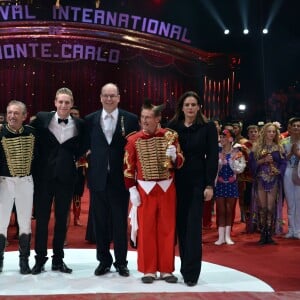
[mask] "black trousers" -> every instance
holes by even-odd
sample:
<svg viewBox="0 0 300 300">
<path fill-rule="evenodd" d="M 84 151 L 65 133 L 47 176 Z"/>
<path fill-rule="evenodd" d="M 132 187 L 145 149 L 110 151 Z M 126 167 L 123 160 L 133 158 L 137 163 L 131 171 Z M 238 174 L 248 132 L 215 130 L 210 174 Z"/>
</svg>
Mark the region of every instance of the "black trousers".
<svg viewBox="0 0 300 300">
<path fill-rule="evenodd" d="M 95 191 L 91 190 L 91 210 L 97 249 L 97 260 L 109 267 L 112 265 L 113 259 L 110 250 L 110 245 L 113 241 L 115 260 L 115 265 L 127 265 L 127 252 L 128 248 L 127 225 L 128 213 L 129 193 L 125 189 L 121 189 L 115 186 L 112 178 L 108 176 L 106 187 L 105 191 Z"/>
<path fill-rule="evenodd" d="M 48 232 L 48 226 L 51 213 L 52 204 L 54 201 L 54 214 L 55 218 L 54 222 L 54 235 L 52 243 L 53 251 L 53 261 L 56 263 L 60 263 L 64 256 L 64 251 L 63 251 L 67 228 L 67 220 L 74 189 L 74 184 L 65 184 L 56 180 L 51 180 L 38 183 L 35 205 L 36 226 L 35 237 L 35 250 L 37 258 L 43 258 L 47 256 Z"/>
<path fill-rule="evenodd" d="M 202 264 L 202 225 L 203 203 L 203 188 L 186 182 L 177 186 L 177 230 L 179 245 L 179 249 L 181 262 L 181 266 L 180 270 L 185 281 L 190 281 L 197 282 L 200 275 Z"/>
</svg>

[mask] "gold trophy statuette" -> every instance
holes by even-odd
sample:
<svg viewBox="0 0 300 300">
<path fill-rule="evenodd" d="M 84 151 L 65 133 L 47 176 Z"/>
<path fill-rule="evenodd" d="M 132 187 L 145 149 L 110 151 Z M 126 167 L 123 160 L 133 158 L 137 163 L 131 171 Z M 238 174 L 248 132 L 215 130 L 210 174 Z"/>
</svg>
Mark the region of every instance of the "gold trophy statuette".
<svg viewBox="0 0 300 300">
<path fill-rule="evenodd" d="M 167 131 L 164 136 L 167 142 L 166 147 L 166 151 L 168 147 L 168 146 L 172 145 L 177 138 L 178 136 L 177 132 Z M 169 169 L 171 169 L 173 167 L 171 158 L 170 156 L 166 156 L 166 159 L 164 163 L 163 164 L 164 168 Z"/>
<path fill-rule="evenodd" d="M 280 174 L 280 172 L 276 167 L 273 162 L 269 162 L 270 170 L 270 174 L 271 176 L 275 176 L 279 174 Z M 267 156 L 267 155 L 271 155 L 271 153 L 265 149 L 263 149 L 261 153 L 261 154 L 263 158 Z"/>
</svg>

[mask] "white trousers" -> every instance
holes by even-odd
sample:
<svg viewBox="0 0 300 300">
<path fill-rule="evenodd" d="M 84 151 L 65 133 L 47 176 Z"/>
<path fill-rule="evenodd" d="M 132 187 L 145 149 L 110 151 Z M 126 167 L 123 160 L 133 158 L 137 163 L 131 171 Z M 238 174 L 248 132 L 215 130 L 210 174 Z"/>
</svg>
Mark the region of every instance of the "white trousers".
<svg viewBox="0 0 300 300">
<path fill-rule="evenodd" d="M 11 213 L 13 208 L 13 204 L 15 203 L 19 228 L 19 234 L 27 234 L 31 233 L 31 221 L 33 202 L 33 181 L 32 176 L 18 177 L 6 177 L 0 176 L 0 233 L 7 237 L 7 229 L 9 224 Z"/>
<path fill-rule="evenodd" d="M 287 167 L 285 172 L 284 179 L 284 188 L 285 196 L 287 201 L 288 215 L 288 225 L 289 233 L 293 234 L 294 235 L 300 234 L 300 187 L 299 185 L 295 185 L 292 181 L 292 172 L 293 168 Z"/>
</svg>

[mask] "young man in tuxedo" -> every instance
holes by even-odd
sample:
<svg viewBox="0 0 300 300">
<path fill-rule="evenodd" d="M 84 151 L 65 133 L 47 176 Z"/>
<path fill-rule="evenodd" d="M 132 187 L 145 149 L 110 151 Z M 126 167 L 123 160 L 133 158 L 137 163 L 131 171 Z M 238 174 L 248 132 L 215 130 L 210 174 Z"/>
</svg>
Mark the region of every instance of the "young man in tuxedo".
<svg viewBox="0 0 300 300">
<path fill-rule="evenodd" d="M 52 244 L 53 248 L 52 267 L 52 271 L 59 271 L 65 273 L 70 273 L 73 271 L 63 262 L 64 254 L 63 250 L 67 226 L 67 220 L 74 190 L 74 186 L 76 178 L 76 167 L 75 162 L 82 152 L 84 125 L 83 120 L 75 118 L 70 115 L 71 108 L 74 104 L 72 91 L 64 87 L 57 90 L 54 102 L 57 111 L 47 112 L 39 112 L 31 124 L 36 130 L 38 137 L 38 160 L 40 168 L 35 180 L 36 188 L 35 206 L 36 222 L 35 242 L 36 262 L 32 270 L 32 274 L 38 274 L 44 271 L 44 266 L 47 260 L 48 225 L 51 213 L 52 204 L 54 201 L 54 213 L 55 217 L 54 234 Z"/>
<path fill-rule="evenodd" d="M 110 271 L 113 260 L 110 250 L 110 243 L 113 242 L 114 246 L 114 254 L 115 258 L 114 267 L 121 276 L 129 277 L 129 271 L 127 267 L 127 251 L 128 247 L 127 234 L 127 220 L 128 212 L 129 194 L 125 187 L 123 173 L 123 167 L 124 147 L 126 143 L 126 136 L 130 133 L 139 129 L 138 117 L 131 113 L 118 108 L 120 100 L 119 88 L 114 83 L 107 83 L 102 88 L 100 98 L 103 108 L 85 117 L 86 125 L 86 146 L 90 153 L 88 160 L 89 166 L 87 176 L 91 199 L 91 209 L 96 241 L 98 266 L 95 271 L 96 276 L 104 275 Z"/>
</svg>

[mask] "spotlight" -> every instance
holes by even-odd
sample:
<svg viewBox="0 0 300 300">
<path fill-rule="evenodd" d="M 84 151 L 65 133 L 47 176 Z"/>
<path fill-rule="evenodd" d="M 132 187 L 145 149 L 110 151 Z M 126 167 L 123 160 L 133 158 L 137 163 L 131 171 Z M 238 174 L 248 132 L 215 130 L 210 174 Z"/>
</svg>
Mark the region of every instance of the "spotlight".
<svg viewBox="0 0 300 300">
<path fill-rule="evenodd" d="M 266 28 L 265 27 L 262 31 L 263 34 L 268 34 L 268 29 Z"/>
<path fill-rule="evenodd" d="M 247 28 L 243 30 L 243 34 L 246 35 L 250 32 L 249 31 Z"/>
<path fill-rule="evenodd" d="M 240 112 L 244 112 L 246 109 L 246 105 L 244 104 L 240 104 L 238 105 L 238 109 Z"/>
<path fill-rule="evenodd" d="M 229 29 L 225 29 L 224 32 L 225 35 L 228 35 L 230 33 Z"/>
</svg>

